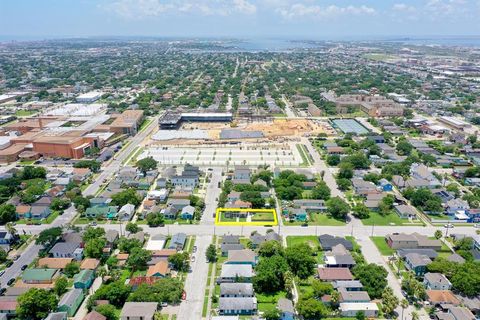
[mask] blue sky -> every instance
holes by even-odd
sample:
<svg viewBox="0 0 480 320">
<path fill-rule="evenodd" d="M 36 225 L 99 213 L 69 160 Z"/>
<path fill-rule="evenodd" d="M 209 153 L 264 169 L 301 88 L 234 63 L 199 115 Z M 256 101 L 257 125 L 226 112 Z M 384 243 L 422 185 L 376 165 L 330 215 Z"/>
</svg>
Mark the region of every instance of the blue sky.
<svg viewBox="0 0 480 320">
<path fill-rule="evenodd" d="M 480 35 L 480 0 L 267 0 L 56 0 L 0 0 L 0 35 L 17 37 L 28 36 L 53 37 L 72 36 L 100 36 L 109 35 L 136 36 L 223 36 L 261 37 L 272 36 L 315 38 L 332 38 L 352 36 L 363 37 L 375 36 L 418 35 Z"/>
</svg>

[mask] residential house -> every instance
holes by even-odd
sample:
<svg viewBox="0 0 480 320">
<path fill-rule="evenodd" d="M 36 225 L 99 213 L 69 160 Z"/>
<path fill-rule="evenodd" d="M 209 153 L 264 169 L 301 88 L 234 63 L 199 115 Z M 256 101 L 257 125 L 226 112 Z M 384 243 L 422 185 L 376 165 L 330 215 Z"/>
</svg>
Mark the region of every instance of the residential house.
<svg viewBox="0 0 480 320">
<path fill-rule="evenodd" d="M 100 265 L 100 261 L 96 259 L 90 258 L 86 258 L 88 259 L 84 259 L 81 264 L 80 267 L 81 270 L 91 270 L 95 271 L 98 267 Z"/>
<path fill-rule="evenodd" d="M 0 299 L 0 315 L 6 315 L 7 317 L 14 318 L 16 311 L 17 305 L 18 307 L 17 297 L 2 297 L 2 299 Z"/>
<path fill-rule="evenodd" d="M 369 194 L 375 193 L 379 193 L 376 187 L 372 182 L 368 181 L 364 181 L 363 179 L 358 178 L 354 178 L 351 180 L 355 193 L 361 196 L 365 196 L 365 197 Z"/>
<path fill-rule="evenodd" d="M 182 210 L 185 207 L 190 205 L 190 200 L 186 199 L 173 199 L 169 198 L 167 202 L 167 206 L 169 206 L 173 207 L 178 211 Z"/>
<path fill-rule="evenodd" d="M 408 234 L 402 233 L 395 233 L 391 234 L 388 234 L 385 238 L 390 248 L 395 249 L 427 249 L 440 250 L 442 246 L 441 241 L 436 239 L 429 239 L 428 237 L 421 235 L 417 233 Z"/>
<path fill-rule="evenodd" d="M 318 272 L 319 279 L 323 281 L 335 281 L 342 280 L 346 281 L 353 280 L 353 276 L 351 273 L 349 268 L 318 268 L 317 272 Z"/>
<path fill-rule="evenodd" d="M 31 269 L 27 269 L 23 271 L 22 276 L 22 280 L 24 283 L 31 284 L 52 284 L 54 281 L 59 275 L 58 270 L 56 269 L 49 269 L 33 268 Z"/>
<path fill-rule="evenodd" d="M 255 296 L 254 292 L 253 285 L 252 283 L 221 283 L 220 286 L 220 297 L 253 297 Z"/>
<path fill-rule="evenodd" d="M 398 205 L 394 206 L 394 209 L 395 211 L 400 217 L 401 218 L 405 219 L 414 218 L 416 217 L 416 210 L 413 206 L 404 204 L 406 205 Z"/>
<path fill-rule="evenodd" d="M 324 200 L 316 199 L 294 199 L 293 202 L 294 207 L 300 208 L 305 210 L 308 212 L 319 212 L 317 211 L 323 212 L 327 210 L 326 204 Z"/>
<path fill-rule="evenodd" d="M 326 266 L 331 268 L 332 267 L 336 268 L 341 267 L 350 268 L 355 265 L 355 261 L 350 253 L 342 244 L 337 244 L 339 245 L 334 246 L 331 251 L 327 251 L 324 256 L 324 261 Z"/>
<path fill-rule="evenodd" d="M 38 268 L 59 269 L 64 269 L 68 264 L 72 262 L 72 258 L 51 258 L 45 257 L 47 258 L 40 258 L 37 263 Z"/>
<path fill-rule="evenodd" d="M 159 190 L 153 190 L 148 192 L 147 195 L 147 199 L 149 200 L 153 200 L 162 202 L 166 200 L 168 195 L 168 193 L 167 189 L 163 188 Z"/>
<path fill-rule="evenodd" d="M 415 179 L 424 180 L 428 181 L 430 187 L 441 185 L 440 181 L 428 170 L 428 167 L 423 164 L 416 163 L 412 163 L 410 170 L 410 173 L 411 177 Z"/>
<path fill-rule="evenodd" d="M 133 290 L 136 290 L 140 285 L 145 284 L 149 286 L 151 286 L 155 284 L 160 278 L 159 277 L 151 276 L 135 276 L 137 277 L 133 277 L 130 279 L 128 284 L 132 287 Z"/>
<path fill-rule="evenodd" d="M 67 320 L 68 318 L 68 313 L 66 312 L 52 312 L 48 314 L 48 316 L 44 319 L 47 320 Z M 90 319 L 88 320 L 92 320 L 94 319 Z M 86 319 L 85 317 L 84 320 Z"/>
<path fill-rule="evenodd" d="M 184 168 L 184 169 L 181 175 L 175 175 L 171 177 L 171 181 L 172 185 L 176 188 L 187 189 L 194 189 L 197 185 L 199 181 L 200 172 L 198 167 L 195 167 L 187 164 Z"/>
<path fill-rule="evenodd" d="M 105 235 L 105 238 L 107 242 L 107 246 L 111 248 L 113 248 L 115 244 L 119 238 L 119 232 L 115 230 L 108 230 Z"/>
<path fill-rule="evenodd" d="M 58 306 L 57 310 L 61 312 L 65 312 L 67 313 L 69 317 L 73 317 L 82 303 L 85 297 L 82 289 L 72 289 L 69 291 L 63 296 L 58 304 Z"/>
<path fill-rule="evenodd" d="M 445 304 L 450 304 L 456 306 L 460 305 L 460 300 L 449 290 L 426 290 L 427 298 L 427 302 L 428 300 L 430 304 L 434 306 Z"/>
<path fill-rule="evenodd" d="M 261 235 L 261 234 L 257 232 L 253 233 L 250 237 L 250 241 L 252 248 L 256 249 L 257 248 L 263 243 L 269 241 L 275 241 L 280 242 L 281 238 L 277 233 L 272 231 L 273 232 L 268 232 L 264 235 Z"/>
<path fill-rule="evenodd" d="M 101 314 L 94 310 L 90 312 L 82 319 L 85 320 L 107 320 L 107 318 Z"/>
<path fill-rule="evenodd" d="M 82 269 L 79 273 L 75 274 L 74 279 L 74 287 L 78 289 L 89 289 L 92 284 L 95 278 L 95 274 L 94 270 L 86 269 Z"/>
<path fill-rule="evenodd" d="M 135 212 L 135 206 L 132 204 L 124 204 L 126 205 L 122 206 L 118 212 L 118 217 L 123 221 L 130 221 L 132 218 Z"/>
<path fill-rule="evenodd" d="M 175 249 L 178 251 L 179 251 L 183 250 L 186 242 L 187 237 L 185 233 L 177 233 L 173 235 L 170 241 L 168 249 Z"/>
<path fill-rule="evenodd" d="M 433 261 L 427 256 L 416 253 L 410 253 L 405 256 L 405 266 L 407 270 L 412 271 L 414 272 L 416 276 L 422 276 L 425 274 L 427 265 L 431 263 Z"/>
<path fill-rule="evenodd" d="M 163 278 L 169 275 L 170 274 L 170 270 L 168 261 L 164 260 L 162 260 L 155 264 L 156 265 L 151 266 L 148 268 L 146 276 L 149 277 L 158 277 Z"/>
<path fill-rule="evenodd" d="M 338 290 L 340 297 L 339 301 L 341 302 L 348 303 L 363 303 L 370 302 L 371 300 L 367 291 L 348 291 L 344 288 L 339 288 Z"/>
<path fill-rule="evenodd" d="M 466 211 L 470 209 L 468 202 L 462 199 L 456 198 L 457 199 L 452 199 L 446 202 L 446 206 L 445 204 L 447 214 L 452 215 L 456 215 L 460 213 L 465 214 L 465 210 Z"/>
<path fill-rule="evenodd" d="M 342 288 L 348 291 L 362 291 L 363 287 L 362 283 L 358 280 L 346 280 L 348 281 L 343 280 L 339 280 L 337 281 L 333 281 L 332 284 L 334 288 L 335 289 L 339 290 L 338 289 Z"/>
<path fill-rule="evenodd" d="M 167 208 L 161 210 L 160 212 L 166 219 L 175 220 L 178 212 L 179 211 L 176 207 L 172 206 L 168 206 Z"/>
<path fill-rule="evenodd" d="M 251 282 L 253 277 L 253 267 L 249 264 L 223 264 L 222 267 L 220 276 L 218 280 L 216 280 L 220 283 L 227 282 Z"/>
<path fill-rule="evenodd" d="M 36 203 L 32 204 L 30 212 L 27 216 L 29 218 L 38 220 L 47 218 L 51 213 L 52 212 L 50 208 L 46 206 L 42 206 L 36 205 L 34 204 Z"/>
<path fill-rule="evenodd" d="M 158 308 L 158 302 L 126 302 L 124 305 L 120 314 L 120 320 L 153 320 L 156 312 Z"/>
<path fill-rule="evenodd" d="M 284 298 L 279 298 L 277 304 L 277 308 L 280 313 L 280 320 L 294 320 L 295 318 L 295 310 L 292 301 L 288 299 Z"/>
<path fill-rule="evenodd" d="M 377 317 L 379 309 L 378 308 L 377 304 L 372 302 L 367 302 L 365 303 L 340 303 L 339 309 L 342 317 L 355 317 L 358 313 L 362 312 L 364 316 L 368 318 L 372 318 Z"/>
<path fill-rule="evenodd" d="M 435 315 L 438 320 L 475 320 L 476 318 L 474 314 L 466 307 L 462 307 L 446 305 L 442 307 L 442 311 L 437 312 Z"/>
<path fill-rule="evenodd" d="M 180 217 L 185 220 L 193 220 L 193 219 L 195 215 L 195 207 L 188 205 L 189 206 L 185 206 L 181 211 Z"/>
<path fill-rule="evenodd" d="M 101 197 L 90 198 L 90 206 L 93 207 L 107 207 L 111 204 L 109 203 L 113 200 L 111 198 Z"/>
<path fill-rule="evenodd" d="M 427 272 L 429 273 L 425 273 L 423 283 L 427 290 L 450 290 L 452 285 L 450 282 L 443 274 L 439 273 L 433 273 Z"/>
<path fill-rule="evenodd" d="M 16 206 L 16 214 L 18 219 L 28 218 L 31 217 L 31 206 L 29 205 L 20 205 Z"/>
<path fill-rule="evenodd" d="M 334 247 L 340 244 L 345 248 L 350 251 L 354 250 L 353 249 L 353 245 L 352 242 L 342 237 L 338 237 L 327 234 L 323 234 L 318 237 L 321 246 L 324 251 L 332 250 L 333 248 Z"/>
<path fill-rule="evenodd" d="M 397 250 L 397 254 L 400 258 L 404 259 L 405 258 L 407 254 L 414 253 L 421 255 L 427 256 L 428 257 L 432 260 L 436 258 L 438 255 L 438 254 L 435 250 L 431 249 L 399 249 Z"/>
<path fill-rule="evenodd" d="M 79 245 L 81 244 L 74 242 L 58 242 L 50 249 L 49 253 L 52 257 L 57 258 L 74 258 L 74 251 L 81 246 Z"/>
<path fill-rule="evenodd" d="M 249 249 L 244 249 L 240 250 L 230 250 L 228 253 L 228 258 L 226 262 L 224 263 L 229 264 L 238 264 L 236 265 L 248 264 L 252 266 L 253 268 L 257 263 L 257 256 L 255 252 Z"/>
<path fill-rule="evenodd" d="M 293 217 L 294 220 L 303 222 L 306 221 L 307 221 L 308 215 L 306 210 L 302 208 L 290 208 L 289 212 L 289 216 L 292 217 Z"/>
<path fill-rule="evenodd" d="M 236 166 L 234 170 L 233 176 L 233 180 L 246 180 L 249 182 L 250 182 L 251 174 L 250 170 L 248 166 Z"/>
<path fill-rule="evenodd" d="M 257 300 L 255 297 L 233 298 L 221 297 L 219 300 L 219 305 L 218 307 L 220 315 L 254 315 L 257 311 Z"/>
<path fill-rule="evenodd" d="M 99 218 L 110 219 L 108 220 L 116 219 L 118 215 L 118 210 L 116 206 L 96 206 L 92 207 L 86 208 L 85 215 L 88 218 L 92 218 L 94 219 Z"/>
</svg>

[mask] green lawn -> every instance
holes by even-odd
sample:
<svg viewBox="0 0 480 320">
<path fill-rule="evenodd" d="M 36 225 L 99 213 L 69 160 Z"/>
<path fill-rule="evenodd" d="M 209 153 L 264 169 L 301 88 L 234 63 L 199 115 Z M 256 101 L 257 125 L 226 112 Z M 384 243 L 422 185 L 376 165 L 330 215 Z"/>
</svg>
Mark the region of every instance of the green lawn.
<svg viewBox="0 0 480 320">
<path fill-rule="evenodd" d="M 53 222 L 59 215 L 60 213 L 57 211 L 52 211 L 52 213 L 45 219 L 39 220 L 35 220 L 21 219 L 15 222 L 18 224 L 31 224 L 39 222 L 42 224 L 49 224 Z"/>
<path fill-rule="evenodd" d="M 385 240 L 385 237 L 381 236 L 372 236 L 374 237 L 370 237 L 370 238 L 374 243 L 382 255 L 387 256 L 394 255 L 392 254 L 396 251 L 395 250 L 389 247 Z"/>
<path fill-rule="evenodd" d="M 152 119 L 145 119 L 142 123 L 139 129 L 139 132 L 141 132 L 147 128 L 149 124 L 154 120 Z"/>
<path fill-rule="evenodd" d="M 287 236 L 286 240 L 288 248 L 289 247 L 302 243 L 306 243 L 316 250 L 320 245 L 319 241 L 317 236 Z"/>
<path fill-rule="evenodd" d="M 256 212 L 252 217 L 252 221 L 267 221 L 272 222 L 274 221 L 274 217 L 272 212 Z"/>
<path fill-rule="evenodd" d="M 33 115 L 37 113 L 36 111 L 26 110 L 17 110 L 15 113 L 16 116 L 20 117 L 24 117 Z"/>
<path fill-rule="evenodd" d="M 335 219 L 324 213 L 310 213 L 309 215 L 309 219 L 308 224 L 311 225 L 316 226 L 314 225 L 323 226 L 343 226 L 345 225 L 345 221 Z M 285 226 L 297 226 L 302 225 L 306 222 L 298 221 L 288 221 L 282 216 L 283 221 Z"/>
<path fill-rule="evenodd" d="M 270 295 L 266 295 L 258 293 L 256 295 L 258 307 L 258 310 L 261 312 L 272 310 L 276 307 L 277 303 L 280 298 L 285 298 L 286 294 L 287 293 L 283 291 Z"/>
<path fill-rule="evenodd" d="M 423 223 L 420 221 L 415 221 L 414 220 L 412 224 L 408 219 L 403 219 L 399 217 L 396 213 L 391 213 L 385 216 L 380 215 L 378 212 L 370 211 L 370 217 L 366 219 L 361 220 L 364 225 L 369 225 L 388 226 L 393 225 L 400 226 L 407 225 L 414 226 L 416 225 L 423 226 Z"/>
</svg>

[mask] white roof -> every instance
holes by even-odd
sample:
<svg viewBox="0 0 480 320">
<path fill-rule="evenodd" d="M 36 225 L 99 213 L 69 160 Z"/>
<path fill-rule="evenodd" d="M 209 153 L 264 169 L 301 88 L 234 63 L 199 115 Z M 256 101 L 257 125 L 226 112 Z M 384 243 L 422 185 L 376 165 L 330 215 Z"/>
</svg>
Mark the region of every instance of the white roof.
<svg viewBox="0 0 480 320">
<path fill-rule="evenodd" d="M 371 302 L 369 303 L 340 303 L 340 310 L 343 311 L 361 311 L 374 310 L 379 311 L 378 307 L 376 303 Z"/>
<path fill-rule="evenodd" d="M 166 241 L 165 239 L 154 239 L 150 238 L 147 243 L 146 248 L 146 250 L 154 251 L 161 250 L 164 248 Z"/>
<path fill-rule="evenodd" d="M 98 97 L 103 95 L 103 92 L 96 91 L 93 91 L 89 92 L 82 94 L 77 97 L 77 99 L 89 99 Z"/>
</svg>

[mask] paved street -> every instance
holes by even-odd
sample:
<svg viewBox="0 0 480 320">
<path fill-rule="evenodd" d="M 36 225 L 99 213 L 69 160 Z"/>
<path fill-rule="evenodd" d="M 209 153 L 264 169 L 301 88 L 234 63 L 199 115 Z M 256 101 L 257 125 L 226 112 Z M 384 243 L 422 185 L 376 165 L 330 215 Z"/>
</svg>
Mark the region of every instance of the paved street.
<svg viewBox="0 0 480 320">
<path fill-rule="evenodd" d="M 203 215 L 202 215 L 200 223 L 204 225 L 210 225 L 214 224 L 215 219 L 213 216 L 216 210 L 218 201 L 217 198 L 221 192 L 221 188 L 217 187 L 222 180 L 222 168 L 213 168 L 213 171 L 207 171 L 211 173 L 211 177 L 206 192 L 205 203 L 205 207 Z"/>
<path fill-rule="evenodd" d="M 185 286 L 185 291 L 187 294 L 186 300 L 181 303 L 177 319 L 180 320 L 201 319 L 207 279 L 208 275 L 208 264 L 206 260 L 206 249 L 212 242 L 213 237 L 205 235 L 196 238 L 195 244 L 197 247 L 197 252 L 192 255 L 195 257 L 195 262 L 191 263 L 192 272 L 187 275 Z"/>
</svg>

